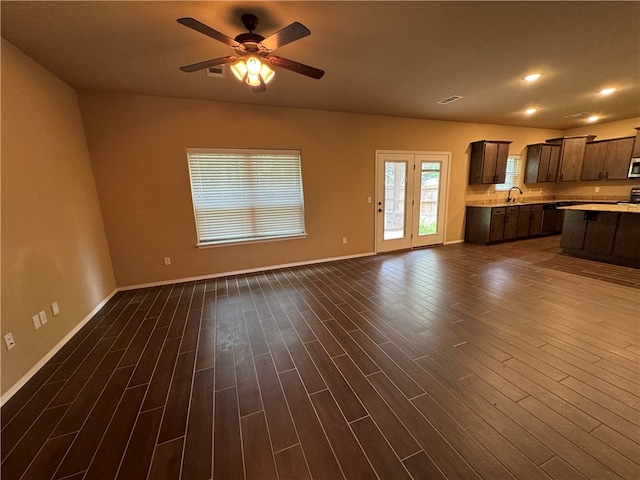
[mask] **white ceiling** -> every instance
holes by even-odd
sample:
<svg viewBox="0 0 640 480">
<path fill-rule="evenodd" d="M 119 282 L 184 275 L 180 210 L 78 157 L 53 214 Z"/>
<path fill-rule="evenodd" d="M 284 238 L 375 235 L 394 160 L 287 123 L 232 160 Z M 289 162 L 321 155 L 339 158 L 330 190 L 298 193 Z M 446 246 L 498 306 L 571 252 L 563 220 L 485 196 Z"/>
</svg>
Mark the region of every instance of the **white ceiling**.
<svg viewBox="0 0 640 480">
<path fill-rule="evenodd" d="M 565 118 L 581 112 L 601 115 L 603 123 L 640 116 L 640 2 L 578 1 L 546 2 L 422 2 L 340 1 L 318 2 L 295 1 L 207 2 L 177 1 L 53 1 L 1 1 L 1 36 L 77 89 L 223 101 L 431 119 L 565 129 L 586 125 L 583 118 Z M 274 54 L 325 70 L 324 78 L 316 80 L 280 69 L 266 92 L 257 94 L 230 75 L 223 79 L 207 77 L 204 71 L 187 74 L 177 70 L 181 66 L 232 54 L 230 47 L 176 23 L 178 17 L 192 17 L 231 37 L 244 32 L 239 15 L 249 12 L 259 16 L 258 34 L 266 36 L 297 20 L 312 30 L 311 35 L 279 49 Z M 521 77 L 532 71 L 542 71 L 545 75 L 536 84 L 525 84 Z M 608 98 L 598 95 L 599 90 L 612 85 L 620 89 Z M 464 98 L 445 106 L 436 102 L 454 94 Z M 527 118 L 522 111 L 533 105 L 540 110 Z"/>
</svg>

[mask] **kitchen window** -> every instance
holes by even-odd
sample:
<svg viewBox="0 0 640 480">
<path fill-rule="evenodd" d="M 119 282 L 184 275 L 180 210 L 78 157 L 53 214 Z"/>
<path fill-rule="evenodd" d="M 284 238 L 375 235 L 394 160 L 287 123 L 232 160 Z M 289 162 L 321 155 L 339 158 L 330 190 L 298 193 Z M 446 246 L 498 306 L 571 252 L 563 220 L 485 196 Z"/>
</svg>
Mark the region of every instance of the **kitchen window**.
<svg viewBox="0 0 640 480">
<path fill-rule="evenodd" d="M 191 149 L 187 151 L 198 246 L 206 246 L 293 238 L 305 236 L 304 209 L 300 150 L 265 150 Z"/>
<path fill-rule="evenodd" d="M 506 191 L 513 187 L 517 187 L 519 178 L 520 168 L 520 156 L 509 156 L 507 160 L 506 170 L 505 183 L 500 184 L 496 184 L 495 189 L 497 191 Z"/>
</svg>

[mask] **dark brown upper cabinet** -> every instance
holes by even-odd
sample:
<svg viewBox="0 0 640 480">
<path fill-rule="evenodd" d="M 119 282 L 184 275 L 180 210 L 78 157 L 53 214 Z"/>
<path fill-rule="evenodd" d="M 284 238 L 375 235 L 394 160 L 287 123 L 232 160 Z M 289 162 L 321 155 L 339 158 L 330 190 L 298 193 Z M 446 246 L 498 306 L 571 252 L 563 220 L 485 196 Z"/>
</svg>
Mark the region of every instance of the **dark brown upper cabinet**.
<svg viewBox="0 0 640 480">
<path fill-rule="evenodd" d="M 633 148 L 632 154 L 632 158 L 640 158 L 640 127 L 636 127 L 637 132 L 634 143 Z"/>
<path fill-rule="evenodd" d="M 525 172 L 524 183 L 532 183 L 555 182 L 556 180 L 559 162 L 561 146 L 549 144 L 535 144 L 527 146 L 527 151 Z"/>
<path fill-rule="evenodd" d="M 504 183 L 506 175 L 506 167 L 509 150 L 510 141 L 494 141 L 482 140 L 471 143 L 469 179 L 469 185 L 486 184 L 497 184 Z"/>
<path fill-rule="evenodd" d="M 586 143 L 585 153 L 581 176 L 581 180 L 614 180 L 627 179 L 630 160 L 632 156 L 634 137 L 623 138 Z"/>
<path fill-rule="evenodd" d="M 584 135 L 580 136 L 562 137 L 560 138 L 547 140 L 547 143 L 561 146 L 559 166 L 557 181 L 563 182 L 566 181 L 579 181 L 581 176 L 582 169 L 586 146 L 587 142 L 592 142 L 596 135 Z"/>
</svg>

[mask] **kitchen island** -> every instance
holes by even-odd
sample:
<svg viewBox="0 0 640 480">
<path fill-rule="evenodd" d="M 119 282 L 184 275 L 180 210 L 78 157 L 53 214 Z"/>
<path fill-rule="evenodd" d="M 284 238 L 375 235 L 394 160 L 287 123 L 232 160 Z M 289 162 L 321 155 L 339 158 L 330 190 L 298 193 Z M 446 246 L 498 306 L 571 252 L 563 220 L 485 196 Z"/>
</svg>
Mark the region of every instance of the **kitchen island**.
<svg viewBox="0 0 640 480">
<path fill-rule="evenodd" d="M 562 230 L 561 247 L 565 253 L 579 257 L 636 268 L 640 268 L 640 204 L 584 204 L 559 208 L 565 211 Z"/>
</svg>

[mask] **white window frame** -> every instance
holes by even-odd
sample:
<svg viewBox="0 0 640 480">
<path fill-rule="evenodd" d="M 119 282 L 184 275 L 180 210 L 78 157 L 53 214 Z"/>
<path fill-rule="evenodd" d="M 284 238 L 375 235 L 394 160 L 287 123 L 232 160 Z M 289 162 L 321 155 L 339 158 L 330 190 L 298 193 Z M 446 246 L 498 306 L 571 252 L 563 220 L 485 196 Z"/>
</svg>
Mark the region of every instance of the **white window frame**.
<svg viewBox="0 0 640 480">
<path fill-rule="evenodd" d="M 222 149 L 187 148 L 187 156 L 198 247 L 222 246 L 299 238 L 306 238 L 301 159 L 301 152 L 297 150 Z M 279 164 L 279 170 L 272 167 Z M 278 176 L 273 175 L 278 170 Z"/>
<path fill-rule="evenodd" d="M 507 159 L 507 171 L 505 179 L 505 183 L 495 185 L 495 191 L 507 191 L 511 188 L 516 187 L 520 187 L 521 159 L 520 155 L 509 155 Z M 515 171 L 511 171 L 510 166 L 514 166 Z"/>
</svg>

